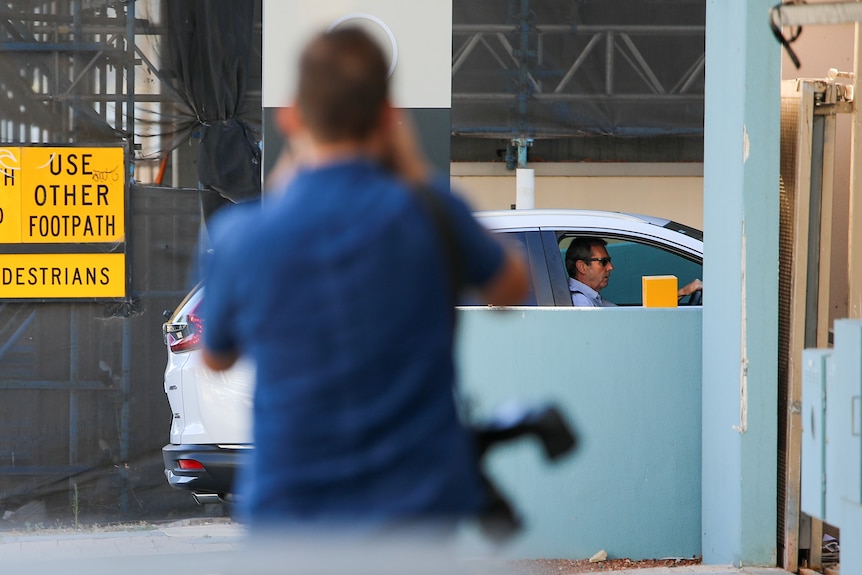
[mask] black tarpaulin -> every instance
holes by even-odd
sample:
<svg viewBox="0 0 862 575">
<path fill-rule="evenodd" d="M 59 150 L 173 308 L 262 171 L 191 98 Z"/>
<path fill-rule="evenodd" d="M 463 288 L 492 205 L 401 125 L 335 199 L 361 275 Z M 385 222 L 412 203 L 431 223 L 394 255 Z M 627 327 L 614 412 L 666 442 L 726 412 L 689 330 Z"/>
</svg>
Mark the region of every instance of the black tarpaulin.
<svg viewBox="0 0 862 575">
<path fill-rule="evenodd" d="M 167 2 L 170 50 L 166 56 L 176 76 L 176 90 L 194 118 L 194 124 L 201 129 L 198 162 L 198 179 L 202 187 L 214 190 L 227 199 L 238 202 L 260 196 L 261 152 L 259 145 L 260 109 L 250 116 L 244 109 L 244 100 L 249 88 L 253 30 L 255 19 L 255 2 L 251 0 L 174 0 Z"/>
</svg>

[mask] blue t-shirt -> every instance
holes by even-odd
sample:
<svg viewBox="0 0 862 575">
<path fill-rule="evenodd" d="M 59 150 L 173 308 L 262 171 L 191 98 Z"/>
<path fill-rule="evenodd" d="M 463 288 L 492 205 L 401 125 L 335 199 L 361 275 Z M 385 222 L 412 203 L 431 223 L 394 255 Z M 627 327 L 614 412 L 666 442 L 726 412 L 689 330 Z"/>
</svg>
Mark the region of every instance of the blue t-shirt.
<svg viewBox="0 0 862 575">
<path fill-rule="evenodd" d="M 204 305 L 206 346 L 216 352 L 237 350 L 252 357 L 258 366 L 253 421 L 255 449 L 240 476 L 240 511 L 251 524 L 325 519 L 368 522 L 454 517 L 477 512 L 483 499 L 471 438 L 459 422 L 453 390 L 452 321 L 448 268 L 436 228 L 411 191 L 372 162 L 357 159 L 299 173 L 283 192 L 266 202 L 265 207 L 228 210 L 211 229 L 213 252 L 208 267 Z M 500 245 L 476 223 L 466 206 L 442 188 L 438 194 L 448 211 L 468 284 L 483 285 L 498 271 L 504 258 Z"/>
</svg>

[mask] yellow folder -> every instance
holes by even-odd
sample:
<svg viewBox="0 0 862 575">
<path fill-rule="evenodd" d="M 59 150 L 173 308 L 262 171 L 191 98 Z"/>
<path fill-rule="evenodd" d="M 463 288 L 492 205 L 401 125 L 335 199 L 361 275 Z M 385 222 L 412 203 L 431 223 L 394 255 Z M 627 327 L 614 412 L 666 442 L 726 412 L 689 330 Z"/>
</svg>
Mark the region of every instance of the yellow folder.
<svg viewBox="0 0 862 575">
<path fill-rule="evenodd" d="M 677 307 L 678 303 L 678 278 L 673 275 L 661 275 L 657 276 L 642 276 L 642 298 L 644 307 Z"/>
</svg>

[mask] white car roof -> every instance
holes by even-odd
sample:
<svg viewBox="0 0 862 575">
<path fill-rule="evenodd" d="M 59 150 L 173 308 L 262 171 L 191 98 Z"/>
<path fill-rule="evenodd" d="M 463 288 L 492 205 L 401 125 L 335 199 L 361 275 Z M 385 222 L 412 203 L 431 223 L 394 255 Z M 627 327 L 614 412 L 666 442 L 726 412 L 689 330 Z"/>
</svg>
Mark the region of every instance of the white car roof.
<svg viewBox="0 0 862 575">
<path fill-rule="evenodd" d="M 494 231 L 512 231 L 541 229 L 582 231 L 601 236 L 624 236 L 651 239 L 660 243 L 679 247 L 702 256 L 703 249 L 702 234 L 698 231 L 665 218 L 629 213 L 595 210 L 557 209 L 522 209 L 474 212 L 477 219 L 485 228 Z"/>
</svg>

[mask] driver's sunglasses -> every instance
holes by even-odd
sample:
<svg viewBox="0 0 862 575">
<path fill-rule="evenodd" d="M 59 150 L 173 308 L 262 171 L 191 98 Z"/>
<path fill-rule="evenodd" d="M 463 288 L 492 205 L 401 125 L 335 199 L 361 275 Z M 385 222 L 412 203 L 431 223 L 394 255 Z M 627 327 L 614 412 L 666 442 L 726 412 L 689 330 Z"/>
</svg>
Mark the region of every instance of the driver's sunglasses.
<svg viewBox="0 0 862 575">
<path fill-rule="evenodd" d="M 610 264 L 612 260 L 613 259 L 609 256 L 610 257 L 596 258 L 588 258 L 583 261 L 590 262 L 595 262 L 593 261 L 599 262 L 603 268 Z"/>
</svg>

